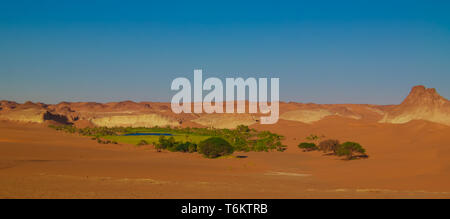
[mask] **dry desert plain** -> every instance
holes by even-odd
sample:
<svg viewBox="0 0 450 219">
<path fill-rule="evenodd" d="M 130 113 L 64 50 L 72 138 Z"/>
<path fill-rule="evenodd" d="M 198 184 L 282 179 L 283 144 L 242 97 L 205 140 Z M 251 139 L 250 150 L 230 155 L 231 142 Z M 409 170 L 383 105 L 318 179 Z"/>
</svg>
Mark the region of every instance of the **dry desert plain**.
<svg viewBox="0 0 450 219">
<path fill-rule="evenodd" d="M 390 106 L 362 105 L 329 105 L 286 103 L 280 105 L 281 119 L 275 125 L 263 125 L 252 121 L 253 115 L 172 115 L 165 103 L 139 103 L 127 102 L 102 104 L 92 103 L 63 103 L 56 105 L 33 103 L 18 104 L 10 101 L 1 101 L 0 110 L 0 198 L 450 198 L 450 149 L 449 102 L 434 90 L 419 86 L 414 88 L 402 104 Z M 155 121 L 161 124 L 202 127 L 232 125 L 241 122 L 258 130 L 269 130 L 286 137 L 283 143 L 289 147 L 285 152 L 234 152 L 246 158 L 207 159 L 196 153 L 158 152 L 151 146 L 140 147 L 124 144 L 99 144 L 88 137 L 58 131 L 48 128 L 48 124 L 58 122 L 71 122 L 78 126 L 123 125 L 132 120 L 143 122 L 140 126 L 152 126 Z M 342 141 L 357 141 L 365 147 L 370 157 L 365 159 L 346 161 L 334 156 L 325 156 L 319 152 L 304 152 L 296 146 L 312 133 L 320 134 Z"/>
</svg>

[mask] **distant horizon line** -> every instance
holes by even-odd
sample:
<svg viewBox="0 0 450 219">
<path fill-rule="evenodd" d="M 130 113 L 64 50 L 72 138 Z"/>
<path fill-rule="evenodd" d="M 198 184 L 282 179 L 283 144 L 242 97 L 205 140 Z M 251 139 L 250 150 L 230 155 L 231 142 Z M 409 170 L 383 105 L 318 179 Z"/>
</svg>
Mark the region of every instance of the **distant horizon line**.
<svg viewBox="0 0 450 219">
<path fill-rule="evenodd" d="M 146 103 L 159 103 L 170 104 L 170 101 L 135 101 L 131 100 L 113 101 L 61 101 L 57 103 L 49 103 L 38 101 L 34 101 L 28 100 L 23 102 L 11 100 L 4 99 L 0 99 L 0 102 L 13 102 L 17 104 L 25 104 L 30 103 L 35 104 L 56 105 L 67 103 L 93 103 L 100 104 L 121 103 L 130 102 L 139 104 Z M 394 104 L 383 104 L 361 103 L 321 103 L 311 102 L 289 101 L 279 101 L 279 103 L 287 103 L 285 104 L 294 103 L 305 104 L 326 105 L 370 105 L 387 106 L 398 105 L 402 103 Z M 190 102 L 186 104 L 192 104 L 196 102 L 194 102 Z M 268 104 L 272 103 L 271 101 L 267 101 Z M 228 103 L 225 101 L 221 102 L 224 103 Z M 238 101 L 234 101 L 237 102 L 242 101 L 240 100 Z M 249 100 L 245 100 L 246 103 Z M 214 103 L 216 102 L 211 102 Z"/>
<path fill-rule="evenodd" d="M 115 103 L 129 102 L 138 103 L 170 103 L 170 100 L 161 101 L 143 100 L 145 101 L 139 100 L 139 101 L 128 99 L 123 100 L 101 101 L 91 101 L 93 100 L 86 101 L 82 101 L 78 100 L 74 101 L 70 101 L 64 100 L 66 101 L 52 102 L 48 103 L 40 101 L 31 101 L 33 100 L 19 101 L 13 100 L 0 98 L 0 102 L 7 101 L 14 102 L 20 104 L 24 104 L 28 102 L 35 103 L 39 103 L 49 105 L 56 105 L 64 103 L 98 103 L 102 104 Z M 404 100 L 404 99 L 397 103 L 385 103 L 381 104 L 373 103 L 351 103 L 347 102 L 341 103 L 321 103 L 309 101 L 306 102 L 289 100 L 280 100 L 279 103 L 298 103 L 305 104 L 328 105 L 369 105 L 388 106 L 397 105 L 401 104 Z M 412 90 L 417 87 L 422 87 L 426 88 L 428 87 L 423 85 L 416 85 L 412 86 L 410 92 L 409 91 L 408 96 Z M 271 100 L 266 102 L 271 103 Z M 437 89 L 433 88 L 427 88 L 429 89 Z M 248 99 L 244 100 L 248 102 Z M 241 101 L 240 99 L 235 101 Z M 223 103 L 227 103 L 224 100 Z M 439 92 L 436 93 L 440 95 Z M 444 98 L 448 100 L 445 96 Z M 192 104 L 193 102 L 189 102 Z M 407 96 L 403 97 L 406 98 Z"/>
</svg>

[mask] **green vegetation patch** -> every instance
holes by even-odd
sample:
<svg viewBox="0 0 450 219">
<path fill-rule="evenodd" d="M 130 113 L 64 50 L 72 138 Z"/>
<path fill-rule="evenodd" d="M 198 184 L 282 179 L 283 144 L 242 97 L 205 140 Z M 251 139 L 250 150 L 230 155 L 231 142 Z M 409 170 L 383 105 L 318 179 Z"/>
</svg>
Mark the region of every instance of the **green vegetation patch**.
<svg viewBox="0 0 450 219">
<path fill-rule="evenodd" d="M 109 128 L 105 127 L 85 128 L 78 128 L 68 125 L 63 126 L 48 126 L 54 129 L 71 133 L 77 133 L 86 136 L 92 136 L 94 140 L 104 144 L 113 143 L 113 144 L 122 143 L 131 144 L 140 146 L 153 145 L 159 151 L 164 150 L 186 152 L 197 152 L 197 146 L 206 140 L 214 137 L 223 139 L 232 147 L 232 151 L 240 151 L 244 152 L 255 151 L 259 152 L 266 151 L 285 151 L 287 146 L 282 144 L 283 136 L 267 131 L 258 131 L 247 126 L 241 125 L 234 129 L 220 129 L 167 127 L 139 128 L 123 127 Z M 154 135 L 126 135 L 137 133 L 159 133 L 173 135 L 169 137 Z M 220 157 L 222 153 L 218 153 Z M 215 155 L 211 155 L 213 158 Z"/>
<path fill-rule="evenodd" d="M 234 152 L 234 149 L 229 142 L 228 143 L 225 139 L 218 137 L 213 137 L 205 140 L 200 143 L 198 148 L 198 152 L 208 158 L 215 158 L 223 156 L 230 155 Z"/>
<path fill-rule="evenodd" d="M 123 143 L 137 145 L 143 140 L 151 144 L 158 142 L 160 137 L 167 137 L 165 136 L 156 136 L 152 135 L 144 136 L 134 136 L 114 135 L 110 135 L 108 136 L 102 136 L 102 138 L 106 139 Z M 211 136 L 190 135 L 186 134 L 176 134 L 178 135 L 171 136 L 169 137 L 173 137 L 175 141 L 181 142 L 182 141 L 186 141 L 198 144 L 200 142 L 206 139 Z"/>
<path fill-rule="evenodd" d="M 341 157 L 345 157 L 346 160 L 353 160 L 361 158 L 366 158 L 370 157 L 366 154 L 366 150 L 359 143 L 353 142 L 347 142 L 340 144 L 338 140 L 332 139 L 325 140 L 320 142 L 317 147 L 315 142 L 319 141 L 323 137 L 319 137 L 316 135 L 311 135 L 305 138 L 311 142 L 303 142 L 297 146 L 305 152 L 314 151 L 321 151 L 329 155 L 335 155 Z"/>
<path fill-rule="evenodd" d="M 307 151 L 313 151 L 318 150 L 318 147 L 315 145 L 317 144 L 304 142 L 302 143 L 301 143 L 297 146 L 301 149 L 306 152 Z"/>
<path fill-rule="evenodd" d="M 345 142 L 338 147 L 336 154 L 338 156 L 345 156 L 348 160 L 352 160 L 361 157 L 366 157 L 366 151 L 359 143 L 351 142 Z"/>
</svg>

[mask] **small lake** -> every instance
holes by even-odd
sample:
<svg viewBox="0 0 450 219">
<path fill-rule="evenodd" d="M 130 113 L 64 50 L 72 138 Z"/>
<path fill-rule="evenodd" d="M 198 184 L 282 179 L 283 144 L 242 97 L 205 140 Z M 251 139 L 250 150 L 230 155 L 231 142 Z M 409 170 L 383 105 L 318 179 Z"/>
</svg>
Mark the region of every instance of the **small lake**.
<svg viewBox="0 0 450 219">
<path fill-rule="evenodd" d="M 173 136 L 172 134 L 168 133 L 132 133 L 128 134 L 124 134 L 123 136 Z"/>
</svg>

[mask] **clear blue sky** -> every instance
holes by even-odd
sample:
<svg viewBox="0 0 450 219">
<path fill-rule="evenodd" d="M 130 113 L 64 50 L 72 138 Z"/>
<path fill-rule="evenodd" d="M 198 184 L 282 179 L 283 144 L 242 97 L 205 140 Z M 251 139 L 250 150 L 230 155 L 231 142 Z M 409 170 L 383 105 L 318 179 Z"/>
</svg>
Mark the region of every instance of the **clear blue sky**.
<svg viewBox="0 0 450 219">
<path fill-rule="evenodd" d="M 55 103 L 62 101 L 97 101 L 101 102 L 126 100 L 143 101 L 169 101 L 174 93 L 169 90 L 173 79 L 181 76 L 192 77 L 194 69 L 201 68 L 205 70 L 204 77 L 279 77 L 281 100 L 323 103 L 365 103 L 386 104 L 399 103 L 407 94 L 413 85 L 421 84 L 436 88 L 444 96 L 450 99 L 450 1 L 344 1 L 233 1 L 113 1 L 80 0 L 74 1 L 0 0 L 0 98 L 22 102 L 27 100 Z"/>
</svg>

